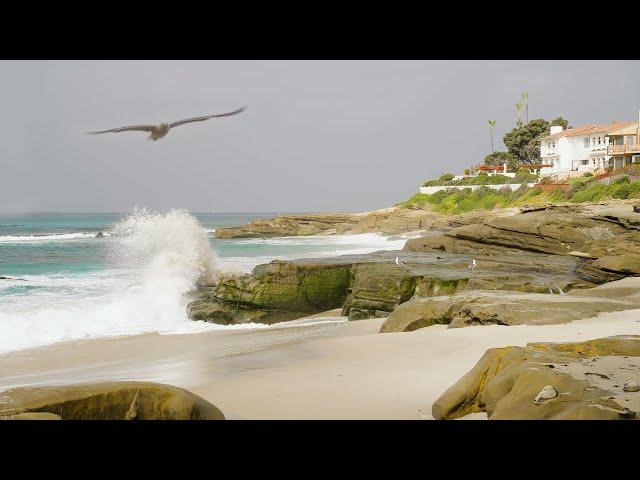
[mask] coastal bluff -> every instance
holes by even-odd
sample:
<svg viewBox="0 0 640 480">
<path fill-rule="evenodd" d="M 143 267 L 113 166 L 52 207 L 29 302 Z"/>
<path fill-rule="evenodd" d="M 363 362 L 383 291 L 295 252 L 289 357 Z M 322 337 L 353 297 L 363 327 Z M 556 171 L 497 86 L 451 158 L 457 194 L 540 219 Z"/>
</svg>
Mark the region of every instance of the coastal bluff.
<svg viewBox="0 0 640 480">
<path fill-rule="evenodd" d="M 423 230 L 447 230 L 485 216 L 488 212 L 476 212 L 472 215 L 447 215 L 433 212 L 428 209 L 403 209 L 393 207 L 374 211 L 359 213 L 283 214 L 270 218 L 257 220 L 245 225 L 230 227 L 218 227 L 215 232 L 215 237 L 219 239 L 248 238 L 264 238 L 294 236 L 373 233 L 395 234 Z"/>
<path fill-rule="evenodd" d="M 460 215 L 443 215 L 428 211 L 394 208 L 361 214 L 289 215 L 254 222 L 245 226 L 216 230 L 218 238 L 375 232 L 390 235 L 411 232 L 414 238 L 407 240 L 403 250 L 329 258 L 277 261 L 257 266 L 251 274 L 223 276 L 217 283 L 195 291 L 187 312 L 191 319 L 225 324 L 253 322 L 274 323 L 338 308 L 351 320 L 388 316 L 381 332 L 407 331 L 439 323 L 455 327 L 493 323 L 507 325 L 540 321 L 551 323 L 564 322 L 605 311 L 623 310 L 635 307 L 635 302 L 604 298 L 589 301 L 565 294 L 640 274 L 640 216 L 629 201 L 612 201 L 599 203 L 575 205 L 571 204 L 531 206 Z M 546 315 L 530 315 L 539 308 L 545 308 Z M 506 291 L 519 294 L 507 296 Z"/>
</svg>

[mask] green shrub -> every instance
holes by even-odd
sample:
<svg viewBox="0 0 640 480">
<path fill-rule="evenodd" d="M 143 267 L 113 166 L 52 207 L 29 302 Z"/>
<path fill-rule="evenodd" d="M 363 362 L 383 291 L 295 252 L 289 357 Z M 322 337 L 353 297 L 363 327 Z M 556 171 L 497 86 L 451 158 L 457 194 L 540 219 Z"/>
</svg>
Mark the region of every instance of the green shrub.
<svg viewBox="0 0 640 480">
<path fill-rule="evenodd" d="M 585 172 L 583 175 L 583 177 L 593 177 L 593 174 L 590 172 Z"/>
<path fill-rule="evenodd" d="M 630 182 L 629 178 L 626 176 L 624 176 L 614 181 L 613 184 L 614 185 L 629 184 Z"/>
<path fill-rule="evenodd" d="M 454 179 L 455 175 L 451 173 L 444 173 L 446 174 L 442 174 L 439 178 L 440 181 L 444 182 L 448 182 Z"/>
<path fill-rule="evenodd" d="M 587 187 L 578 191 L 571 196 L 570 201 L 573 203 L 578 203 L 598 201 L 602 199 L 606 196 L 607 186 L 601 183 L 595 182 Z"/>
</svg>

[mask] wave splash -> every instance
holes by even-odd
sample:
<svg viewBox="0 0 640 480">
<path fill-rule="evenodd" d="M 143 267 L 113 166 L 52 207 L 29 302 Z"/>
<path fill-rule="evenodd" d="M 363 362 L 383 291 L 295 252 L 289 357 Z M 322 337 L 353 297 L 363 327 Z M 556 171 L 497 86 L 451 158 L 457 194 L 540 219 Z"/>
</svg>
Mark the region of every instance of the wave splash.
<svg viewBox="0 0 640 480">
<path fill-rule="evenodd" d="M 207 231 L 203 229 L 198 220 L 184 210 L 172 210 L 166 214 L 149 212 L 145 209 L 136 209 L 133 213 L 110 228 L 107 232 L 117 240 L 109 246 L 107 260 L 114 265 L 146 269 L 148 278 L 171 277 L 184 283 L 184 288 L 191 288 L 195 285 L 204 285 L 215 282 L 217 277 L 215 256 L 208 239 Z"/>
<path fill-rule="evenodd" d="M 101 294 L 89 297 L 77 290 L 49 298 L 40 297 L 38 303 L 0 306 L 0 329 L 4 332 L 0 339 L 0 353 L 77 339 L 137 334 L 150 332 L 169 333 L 187 333 L 213 329 L 219 326 L 202 322 L 193 322 L 186 316 L 187 294 L 197 286 L 215 282 L 224 265 L 218 266 L 206 232 L 195 217 L 182 210 L 173 210 L 165 214 L 136 210 L 133 214 L 109 228 L 110 237 L 107 249 L 107 262 L 113 267 L 110 271 L 121 280 L 119 287 L 106 290 Z"/>
</svg>

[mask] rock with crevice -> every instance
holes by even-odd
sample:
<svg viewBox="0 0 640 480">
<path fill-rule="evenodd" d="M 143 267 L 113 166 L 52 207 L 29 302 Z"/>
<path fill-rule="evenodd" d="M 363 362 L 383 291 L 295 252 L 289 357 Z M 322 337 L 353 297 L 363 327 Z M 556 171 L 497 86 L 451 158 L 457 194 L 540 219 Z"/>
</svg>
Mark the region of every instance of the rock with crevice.
<svg viewBox="0 0 640 480">
<path fill-rule="evenodd" d="M 507 419 L 529 420 L 552 419 L 576 420 L 581 419 L 637 419 L 640 411 L 640 395 L 624 391 L 621 384 L 630 367 L 640 356 L 640 336 L 617 336 L 583 342 L 569 343 L 533 343 L 523 347 L 494 348 L 487 351 L 473 369 L 443 393 L 432 405 L 432 416 L 437 419 L 454 419 L 473 413 L 486 412 L 490 420 Z M 542 402 L 539 393 L 551 385 L 558 395 L 548 395 Z"/>
</svg>

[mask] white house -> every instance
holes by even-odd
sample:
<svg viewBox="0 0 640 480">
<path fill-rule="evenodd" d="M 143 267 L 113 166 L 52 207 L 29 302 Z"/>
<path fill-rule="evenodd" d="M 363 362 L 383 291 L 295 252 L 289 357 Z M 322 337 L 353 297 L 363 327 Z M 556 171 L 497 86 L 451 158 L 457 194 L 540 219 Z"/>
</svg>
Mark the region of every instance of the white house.
<svg viewBox="0 0 640 480">
<path fill-rule="evenodd" d="M 634 122 L 614 122 L 610 124 L 591 124 L 564 130 L 562 126 L 551 126 L 550 135 L 540 138 L 541 146 L 540 150 L 542 163 L 546 165 L 541 171 L 542 176 L 554 175 L 559 179 L 581 174 L 585 172 L 597 172 L 606 170 L 610 167 L 609 134 L 632 125 Z"/>
</svg>

